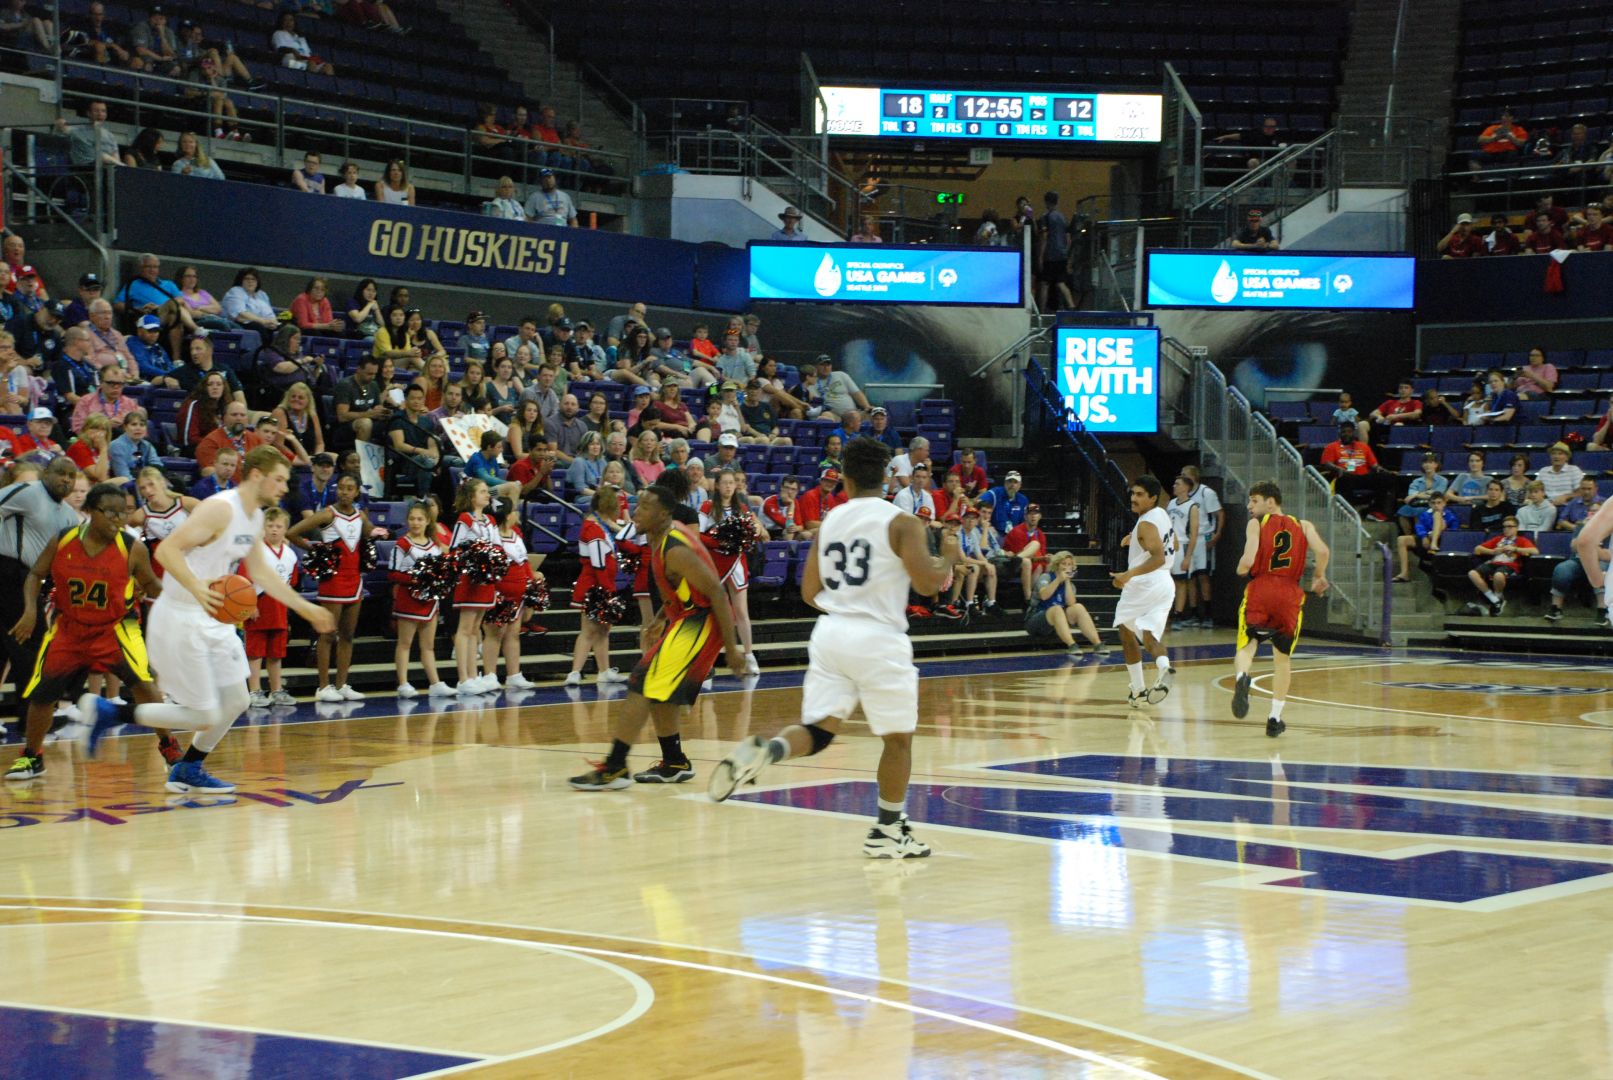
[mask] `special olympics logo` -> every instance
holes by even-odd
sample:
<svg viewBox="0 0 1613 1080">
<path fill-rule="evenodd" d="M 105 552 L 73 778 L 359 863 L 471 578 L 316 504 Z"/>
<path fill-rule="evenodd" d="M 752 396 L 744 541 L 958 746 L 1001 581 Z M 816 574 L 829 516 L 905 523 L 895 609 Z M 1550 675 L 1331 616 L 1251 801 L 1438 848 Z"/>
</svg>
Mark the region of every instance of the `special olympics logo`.
<svg viewBox="0 0 1613 1080">
<path fill-rule="evenodd" d="M 1347 274 L 1339 273 L 1333 279 L 1333 287 L 1336 292 L 1341 293 L 1347 293 L 1353 286 L 1353 278 Z"/>
<path fill-rule="evenodd" d="M 951 268 L 943 268 L 938 275 L 938 280 L 941 286 L 946 287 L 950 287 L 956 283 L 958 279 L 956 271 Z"/>
</svg>

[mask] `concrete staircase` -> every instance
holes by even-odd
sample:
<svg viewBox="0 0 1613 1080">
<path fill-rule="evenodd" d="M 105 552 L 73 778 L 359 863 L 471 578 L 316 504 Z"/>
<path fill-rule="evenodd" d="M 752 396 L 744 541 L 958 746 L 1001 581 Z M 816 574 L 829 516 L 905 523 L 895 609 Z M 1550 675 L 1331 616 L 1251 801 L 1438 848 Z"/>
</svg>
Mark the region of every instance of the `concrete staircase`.
<svg viewBox="0 0 1613 1080">
<path fill-rule="evenodd" d="M 583 82 L 578 66 L 550 54 L 547 38 L 521 21 L 517 14 L 502 0 L 445 0 L 440 8 L 463 27 L 526 90 L 529 108 L 540 104 L 553 105 L 561 122 L 573 119 L 579 120 L 585 137 L 596 148 L 619 153 L 631 153 L 635 139 L 630 122 Z M 501 107 L 514 106 L 514 102 L 498 102 Z"/>
<path fill-rule="evenodd" d="M 1357 0 L 1340 91 L 1340 115 L 1350 118 L 1349 127 L 1360 131 L 1363 139 L 1382 138 L 1382 119 L 1387 107 L 1394 115 L 1416 117 L 1427 121 L 1427 137 L 1437 156 L 1444 151 L 1451 114 L 1451 94 L 1456 70 L 1459 29 L 1460 0 L 1407 0 L 1397 65 L 1394 61 L 1393 50 L 1401 0 Z M 1373 131 L 1364 129 L 1362 117 L 1381 118 Z"/>
</svg>

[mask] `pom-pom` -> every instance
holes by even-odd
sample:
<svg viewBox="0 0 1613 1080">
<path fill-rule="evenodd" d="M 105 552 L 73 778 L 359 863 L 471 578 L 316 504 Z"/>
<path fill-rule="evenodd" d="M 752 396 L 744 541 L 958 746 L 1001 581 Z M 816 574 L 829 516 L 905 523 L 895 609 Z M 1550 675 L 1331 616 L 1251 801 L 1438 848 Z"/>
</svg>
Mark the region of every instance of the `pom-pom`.
<svg viewBox="0 0 1613 1080">
<path fill-rule="evenodd" d="M 602 586 L 594 585 L 586 592 L 583 599 L 583 613 L 591 621 L 613 626 L 621 622 L 627 614 L 627 602 L 622 596 Z"/>
<path fill-rule="evenodd" d="M 423 602 L 444 600 L 451 596 L 457 582 L 458 572 L 451 555 L 433 554 L 418 560 L 410 571 L 411 581 L 406 590 L 413 599 Z"/>
<path fill-rule="evenodd" d="M 716 542 L 716 549 L 719 553 L 729 556 L 737 555 L 747 550 L 755 540 L 751 518 L 747 515 L 734 515 L 725 518 L 713 528 L 712 534 Z"/>
<path fill-rule="evenodd" d="M 534 571 L 532 578 L 527 582 L 522 601 L 529 614 L 547 610 L 550 604 L 550 596 L 549 587 L 545 577 L 541 572 Z"/>
<path fill-rule="evenodd" d="M 643 549 L 635 545 L 619 543 L 617 547 L 618 555 L 618 567 L 621 572 L 630 576 L 636 576 L 642 563 L 643 555 Z"/>
<path fill-rule="evenodd" d="M 468 580 L 477 585 L 489 585 L 498 583 L 503 577 L 508 567 L 509 559 L 507 554 L 499 545 L 484 541 L 476 541 L 456 549 L 456 563 L 461 574 Z"/>
<path fill-rule="evenodd" d="M 362 572 L 367 572 L 375 570 L 378 564 L 378 555 L 375 542 L 370 536 L 366 535 L 360 541 L 358 552 L 360 567 Z"/>
<path fill-rule="evenodd" d="M 323 582 L 331 578 L 337 571 L 341 557 L 339 542 L 313 544 L 301 558 L 301 569 L 316 582 Z"/>
<path fill-rule="evenodd" d="M 483 620 L 484 625 L 497 626 L 501 627 L 510 624 L 515 617 L 521 606 L 520 598 L 500 596 L 486 613 Z"/>
</svg>

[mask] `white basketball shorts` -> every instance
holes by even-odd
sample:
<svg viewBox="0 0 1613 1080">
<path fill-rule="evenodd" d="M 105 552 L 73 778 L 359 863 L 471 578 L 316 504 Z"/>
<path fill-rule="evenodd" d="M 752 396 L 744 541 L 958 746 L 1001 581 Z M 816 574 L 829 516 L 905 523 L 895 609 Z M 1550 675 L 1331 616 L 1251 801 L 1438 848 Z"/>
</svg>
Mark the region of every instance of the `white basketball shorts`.
<svg viewBox="0 0 1613 1080">
<path fill-rule="evenodd" d="M 918 678 L 910 639 L 901 631 L 881 621 L 826 614 L 816 621 L 809 644 L 809 665 L 803 683 L 803 723 L 810 724 L 832 717 L 849 718 L 860 703 L 868 726 L 876 736 L 914 732 L 918 715 Z"/>
</svg>

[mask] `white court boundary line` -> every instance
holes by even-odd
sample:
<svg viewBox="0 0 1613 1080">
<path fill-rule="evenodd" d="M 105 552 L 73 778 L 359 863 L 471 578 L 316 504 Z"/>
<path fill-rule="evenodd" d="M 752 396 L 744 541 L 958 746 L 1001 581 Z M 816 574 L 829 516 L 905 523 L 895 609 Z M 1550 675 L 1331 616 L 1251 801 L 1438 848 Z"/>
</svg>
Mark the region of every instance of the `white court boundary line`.
<svg viewBox="0 0 1613 1080">
<path fill-rule="evenodd" d="M 642 976 L 592 954 L 627 955 L 506 937 L 406 927 L 242 914 L 187 911 L 167 911 L 150 907 L 121 912 L 136 917 L 105 921 L 125 924 L 147 915 L 175 915 L 189 925 L 207 925 L 227 921 L 332 929 L 386 932 L 504 944 L 541 952 L 563 955 L 601 968 L 621 977 L 633 990 L 634 1000 L 628 1009 L 612 1020 L 580 1034 L 539 1047 L 499 1056 L 481 1056 L 479 1060 L 417 1076 L 434 1076 L 536 1056 L 599 1038 L 639 1019 L 655 1001 L 654 990 Z M 467 1051 L 399 1046 L 385 1043 L 257 1029 L 192 1020 L 175 1022 L 195 1027 L 215 1027 L 228 1030 L 253 1031 L 337 1043 L 351 1040 L 357 1044 L 460 1057 L 477 1056 Z M 106 909 L 69 906 L 0 904 L 0 910 L 86 912 L 106 913 Z M 176 920 L 157 920 L 152 925 L 174 925 Z M 150 1020 L 140 1016 L 125 1016 L 133 1020 Z M 53 925 L 68 926 L 85 924 L 71 922 Z M 25 1006 L 30 1008 L 50 1010 L 48 1006 Z M 34 928 L 39 924 L 13 924 Z"/>
<path fill-rule="evenodd" d="M 651 938 L 482 920 L 451 919 L 435 916 L 314 906 L 264 905 L 288 910 L 480 926 L 495 929 L 586 937 L 665 949 L 698 951 L 742 960 L 771 963 L 948 996 L 958 1000 L 1039 1017 L 1086 1028 L 1190 1058 L 1256 1080 L 1281 1080 L 1276 1076 L 1190 1048 L 1098 1022 L 1009 1001 L 982 997 L 924 983 L 860 971 L 846 971 L 835 967 L 803 964 L 800 960 Z M 1060 1052 L 1124 1070 L 1144 1080 L 1171 1080 L 1155 1073 L 1041 1037 L 956 1015 L 861 993 L 715 965 L 553 943 L 525 943 L 537 948 L 593 952 L 599 955 L 736 976 L 883 1005 L 945 1021 L 956 1022 L 1031 1042 Z M 97 896 L 52 898 L 143 906 L 124 914 L 201 915 L 209 919 L 254 919 L 267 922 L 318 923 L 322 920 L 188 911 L 165 911 L 147 906 L 153 903 L 222 906 L 222 902 Z M 370 929 L 478 939 L 484 936 L 465 932 L 365 925 Z M 0 904 L 0 909 L 73 911 L 99 911 L 104 909 L 40 904 Z M 419 1077 L 447 1075 L 473 1067 L 469 1065 Z M 504 1059 L 491 1058 L 475 1063 L 475 1067 L 503 1063 Z M 350 924 L 329 923 L 344 928 Z"/>
</svg>

